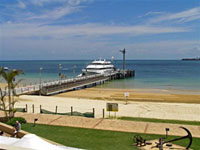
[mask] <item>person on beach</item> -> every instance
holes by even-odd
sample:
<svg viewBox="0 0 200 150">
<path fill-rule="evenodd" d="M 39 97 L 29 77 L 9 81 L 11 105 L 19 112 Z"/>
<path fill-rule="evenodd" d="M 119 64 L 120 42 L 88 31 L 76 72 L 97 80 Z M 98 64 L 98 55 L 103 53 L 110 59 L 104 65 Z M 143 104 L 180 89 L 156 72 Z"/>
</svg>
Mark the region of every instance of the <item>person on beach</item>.
<svg viewBox="0 0 200 150">
<path fill-rule="evenodd" d="M 5 136 L 4 132 L 2 130 L 0 133 L 0 136 Z"/>
<path fill-rule="evenodd" d="M 18 120 L 17 122 L 16 120 L 16 123 L 14 127 L 14 137 L 17 137 L 17 133 L 21 130 L 21 125 Z"/>
</svg>

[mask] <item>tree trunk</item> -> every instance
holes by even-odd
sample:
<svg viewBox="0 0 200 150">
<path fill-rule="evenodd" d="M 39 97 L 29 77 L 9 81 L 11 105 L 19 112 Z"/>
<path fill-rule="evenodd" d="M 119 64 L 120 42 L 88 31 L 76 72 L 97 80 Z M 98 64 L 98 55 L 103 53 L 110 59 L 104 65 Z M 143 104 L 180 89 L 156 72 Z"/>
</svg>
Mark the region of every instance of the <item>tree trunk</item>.
<svg viewBox="0 0 200 150">
<path fill-rule="evenodd" d="M 13 93 L 12 97 L 12 101 L 11 105 L 12 103 L 12 108 L 11 117 L 14 117 L 15 112 L 14 107 L 15 103 L 14 98 L 14 93 L 12 92 Z M 14 90 L 13 88 L 12 90 Z"/>
<path fill-rule="evenodd" d="M 11 87 L 9 83 L 8 86 L 8 91 L 9 105 L 9 117 L 11 118 L 12 117 L 11 113 L 12 109 L 11 102 Z"/>
</svg>

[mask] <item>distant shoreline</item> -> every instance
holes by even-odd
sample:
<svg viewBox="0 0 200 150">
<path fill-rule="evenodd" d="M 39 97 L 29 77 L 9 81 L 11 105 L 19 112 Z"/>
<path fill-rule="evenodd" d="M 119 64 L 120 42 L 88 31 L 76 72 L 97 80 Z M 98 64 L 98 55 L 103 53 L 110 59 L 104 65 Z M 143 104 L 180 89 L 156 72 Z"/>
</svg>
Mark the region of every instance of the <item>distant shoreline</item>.
<svg viewBox="0 0 200 150">
<path fill-rule="evenodd" d="M 183 58 L 182 61 L 200 61 L 200 58 Z"/>
</svg>

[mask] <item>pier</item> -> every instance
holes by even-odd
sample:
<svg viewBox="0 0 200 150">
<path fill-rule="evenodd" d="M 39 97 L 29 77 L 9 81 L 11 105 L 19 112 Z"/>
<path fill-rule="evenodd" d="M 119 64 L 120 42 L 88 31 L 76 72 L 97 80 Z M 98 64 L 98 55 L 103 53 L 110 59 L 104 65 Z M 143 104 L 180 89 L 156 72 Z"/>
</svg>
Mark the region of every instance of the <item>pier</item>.
<svg viewBox="0 0 200 150">
<path fill-rule="evenodd" d="M 103 74 L 88 75 L 88 76 L 77 77 L 69 79 L 61 79 L 56 81 L 43 83 L 39 84 L 31 85 L 23 87 L 17 88 L 16 87 L 15 92 L 17 95 L 30 94 L 34 94 L 43 95 L 45 96 L 52 95 L 68 91 L 85 88 L 94 86 L 102 84 L 104 84 L 106 81 L 113 80 L 128 78 L 135 76 L 135 71 L 133 70 L 117 70 L 117 71 L 109 73 Z"/>
</svg>

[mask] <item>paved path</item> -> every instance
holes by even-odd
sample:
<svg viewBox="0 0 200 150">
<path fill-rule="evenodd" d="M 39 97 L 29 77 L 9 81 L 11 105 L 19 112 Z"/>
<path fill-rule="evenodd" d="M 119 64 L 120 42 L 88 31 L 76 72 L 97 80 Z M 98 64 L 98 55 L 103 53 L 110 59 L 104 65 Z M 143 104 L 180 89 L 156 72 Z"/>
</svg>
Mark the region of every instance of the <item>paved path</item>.
<svg viewBox="0 0 200 150">
<path fill-rule="evenodd" d="M 34 118 L 38 118 L 37 124 L 42 124 L 54 125 L 63 126 L 68 126 L 72 127 L 89 128 L 93 129 L 110 130 L 114 131 L 131 132 L 139 133 L 152 134 L 158 134 L 165 135 L 165 128 L 170 128 L 169 135 L 183 136 L 187 134 L 184 130 L 178 127 L 183 126 L 190 130 L 190 133 L 191 131 L 193 137 L 196 137 L 200 138 L 200 126 L 188 125 L 171 124 L 167 123 L 157 123 L 143 122 L 131 121 L 115 120 L 95 118 L 87 118 L 83 117 L 67 116 L 58 115 L 42 114 L 22 113 L 16 113 L 16 116 L 20 117 L 24 117 L 27 121 L 29 123 L 33 123 Z"/>
</svg>

